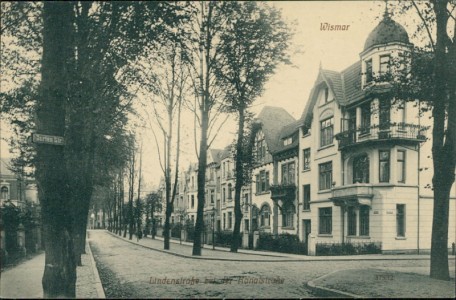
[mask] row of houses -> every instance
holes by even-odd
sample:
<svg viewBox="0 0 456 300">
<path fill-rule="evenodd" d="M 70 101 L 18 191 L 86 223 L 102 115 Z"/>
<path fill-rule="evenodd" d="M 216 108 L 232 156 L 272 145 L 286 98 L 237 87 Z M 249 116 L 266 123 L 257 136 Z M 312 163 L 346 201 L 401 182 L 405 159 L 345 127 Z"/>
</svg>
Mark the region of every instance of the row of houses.
<svg viewBox="0 0 456 300">
<path fill-rule="evenodd" d="M 301 117 L 297 120 L 281 107 L 264 107 L 255 120 L 254 165 L 251 182 L 243 187 L 241 201 L 243 216 L 241 232 L 261 231 L 276 234 L 286 233 L 297 235 L 304 243 L 338 243 L 379 242 L 383 252 L 414 252 L 430 250 L 433 208 L 431 140 L 430 115 L 420 113 L 421 103 L 402 101 L 391 96 L 389 83 L 378 81 L 379 76 L 392 72 L 391 62 L 406 55 L 412 48 L 407 32 L 386 13 L 381 21 L 367 38 L 359 60 L 340 72 L 320 68 L 319 72 Z M 217 230 L 232 230 L 234 225 L 234 153 L 229 146 L 221 150 L 213 149 L 209 150 L 206 178 L 206 198 L 204 212 L 206 225 Z M 181 174 L 172 222 L 181 222 L 182 215 L 195 222 L 197 208 L 197 165 L 193 164 Z M 450 202 L 449 233 L 449 247 L 455 240 L 456 191 L 453 185 Z"/>
</svg>

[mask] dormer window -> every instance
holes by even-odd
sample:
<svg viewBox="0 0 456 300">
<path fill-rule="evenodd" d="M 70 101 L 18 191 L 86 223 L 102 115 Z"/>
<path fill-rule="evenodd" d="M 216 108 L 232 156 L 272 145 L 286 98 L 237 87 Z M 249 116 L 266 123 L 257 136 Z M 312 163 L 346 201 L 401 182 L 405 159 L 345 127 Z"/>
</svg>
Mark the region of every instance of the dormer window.
<svg viewBox="0 0 456 300">
<path fill-rule="evenodd" d="M 285 146 L 289 145 L 293 143 L 293 139 L 294 138 L 290 137 L 283 140 L 284 147 Z"/>
<path fill-rule="evenodd" d="M 370 59 L 365 62 L 365 68 L 366 84 L 371 82 L 373 79 L 372 61 L 372 59 Z"/>
<path fill-rule="evenodd" d="M 324 96 L 325 102 L 326 104 L 329 100 L 329 89 L 330 88 L 326 87 L 324 89 Z"/>
<path fill-rule="evenodd" d="M 379 71 L 380 75 L 384 75 L 388 73 L 389 71 L 390 55 L 381 55 L 380 58 L 380 62 Z"/>
</svg>

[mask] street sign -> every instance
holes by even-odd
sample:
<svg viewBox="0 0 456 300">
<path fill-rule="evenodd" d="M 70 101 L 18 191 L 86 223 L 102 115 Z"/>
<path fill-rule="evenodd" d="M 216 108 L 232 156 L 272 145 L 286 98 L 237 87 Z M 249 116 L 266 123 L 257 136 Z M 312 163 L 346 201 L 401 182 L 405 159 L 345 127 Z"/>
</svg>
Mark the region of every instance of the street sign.
<svg viewBox="0 0 456 300">
<path fill-rule="evenodd" d="M 48 135 L 33 133 L 32 136 L 32 142 L 35 143 L 43 144 L 60 145 L 64 145 L 65 143 L 64 138 L 60 136 L 56 136 Z"/>
</svg>

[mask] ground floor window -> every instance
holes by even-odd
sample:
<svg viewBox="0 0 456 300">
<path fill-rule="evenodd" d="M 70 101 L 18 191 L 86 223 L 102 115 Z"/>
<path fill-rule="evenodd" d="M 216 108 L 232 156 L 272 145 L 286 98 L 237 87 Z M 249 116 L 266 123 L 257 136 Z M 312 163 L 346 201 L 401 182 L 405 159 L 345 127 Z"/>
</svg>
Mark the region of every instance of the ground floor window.
<svg viewBox="0 0 456 300">
<path fill-rule="evenodd" d="M 405 237 L 406 228 L 405 225 L 405 212 L 406 214 L 405 208 L 405 204 L 397 204 L 396 207 L 396 223 L 397 233 L 397 237 Z"/>
<path fill-rule="evenodd" d="M 360 206 L 359 214 L 360 216 L 360 235 L 363 236 L 369 236 L 369 215 L 370 207 L 365 205 L 364 205 Z"/>
<path fill-rule="evenodd" d="M 348 216 L 347 220 L 348 226 L 348 235 L 353 236 L 355 236 L 357 233 L 357 221 L 356 212 L 354 207 L 349 207 L 347 211 Z"/>
<path fill-rule="evenodd" d="M 329 207 L 325 208 L 319 208 L 319 234 L 331 234 L 332 232 L 332 207 Z"/>
<path fill-rule="evenodd" d="M 228 212 L 228 228 L 231 229 L 232 227 L 232 212 Z"/>
<path fill-rule="evenodd" d="M 269 227 L 270 225 L 270 209 L 269 205 L 266 205 L 266 204 L 262 206 L 260 213 L 260 226 L 265 227 Z"/>
<path fill-rule="evenodd" d="M 282 209 L 282 227 L 293 227 L 293 219 L 295 211 L 294 210 L 294 206 L 292 205 L 290 205 Z"/>
</svg>

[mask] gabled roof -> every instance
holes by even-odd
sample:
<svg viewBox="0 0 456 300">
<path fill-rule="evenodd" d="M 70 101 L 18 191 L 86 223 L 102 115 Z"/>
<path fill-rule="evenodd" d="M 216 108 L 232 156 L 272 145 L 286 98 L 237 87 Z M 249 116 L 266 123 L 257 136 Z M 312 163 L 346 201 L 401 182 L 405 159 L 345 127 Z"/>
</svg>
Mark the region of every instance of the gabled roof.
<svg viewBox="0 0 456 300">
<path fill-rule="evenodd" d="M 219 155 L 220 157 L 220 161 L 221 161 L 232 156 L 231 145 L 226 146 L 223 150 L 222 149 Z"/>
<path fill-rule="evenodd" d="M 220 164 L 221 158 L 221 157 L 223 150 L 219 149 L 209 149 L 209 151 L 208 164 L 213 163 Z"/>
<path fill-rule="evenodd" d="M 286 133 L 294 127 L 290 124 L 297 122 L 285 109 L 279 107 L 265 106 L 260 113 L 256 119 L 261 123 L 263 131 L 268 148 L 271 153 L 274 153 L 281 150 L 283 143 L 281 138 L 283 131 Z M 290 125 L 290 128 L 285 126 Z"/>
<path fill-rule="evenodd" d="M 330 88 L 334 95 L 336 102 L 340 105 L 347 106 L 360 100 L 366 96 L 367 91 L 361 90 L 361 62 L 358 61 L 340 72 L 321 69 L 313 88 L 312 89 L 308 100 L 306 106 L 300 119 L 300 124 L 307 127 L 310 127 L 312 119 L 312 111 L 318 99 L 318 91 L 321 85 L 325 84 Z"/>
</svg>

